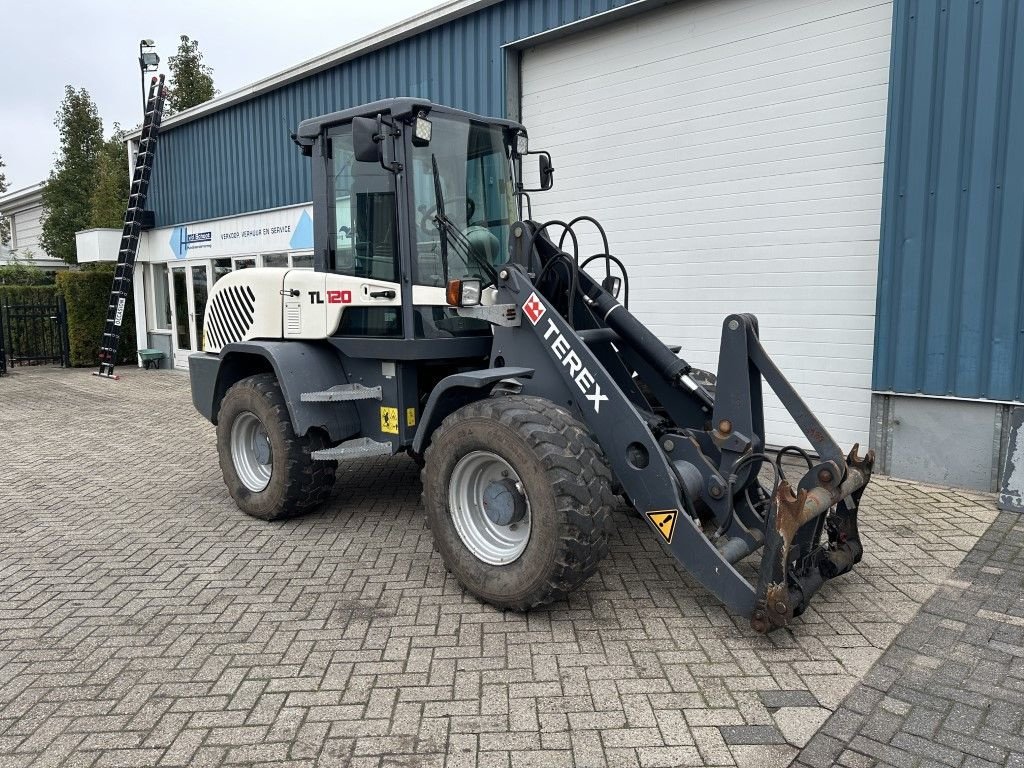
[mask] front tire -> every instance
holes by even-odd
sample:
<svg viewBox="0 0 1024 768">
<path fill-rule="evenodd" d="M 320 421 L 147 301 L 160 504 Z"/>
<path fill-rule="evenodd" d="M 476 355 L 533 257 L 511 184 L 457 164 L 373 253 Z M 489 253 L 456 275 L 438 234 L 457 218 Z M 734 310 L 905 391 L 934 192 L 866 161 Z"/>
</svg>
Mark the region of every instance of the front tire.
<svg viewBox="0 0 1024 768">
<path fill-rule="evenodd" d="M 272 374 L 259 374 L 240 380 L 229 389 L 222 401 L 218 415 L 217 438 L 219 461 L 226 486 L 238 507 L 247 514 L 263 520 L 276 520 L 303 513 L 321 504 L 329 497 L 337 467 L 337 461 L 314 461 L 310 453 L 327 447 L 326 436 L 314 430 L 302 437 L 295 435 L 279 383 Z"/>
<path fill-rule="evenodd" d="M 431 438 L 423 471 L 424 503 L 435 546 L 447 568 L 467 590 L 482 600 L 503 609 L 524 610 L 563 598 L 592 575 L 607 552 L 613 496 L 611 490 L 611 475 L 600 450 L 586 430 L 568 411 L 540 397 L 505 396 L 485 399 L 469 404 L 447 417 Z"/>
</svg>

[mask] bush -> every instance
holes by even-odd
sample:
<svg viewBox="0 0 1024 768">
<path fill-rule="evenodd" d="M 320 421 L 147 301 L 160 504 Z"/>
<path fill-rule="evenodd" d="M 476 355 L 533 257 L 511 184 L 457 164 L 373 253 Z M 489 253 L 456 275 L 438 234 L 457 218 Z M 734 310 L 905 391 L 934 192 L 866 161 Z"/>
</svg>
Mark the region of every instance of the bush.
<svg viewBox="0 0 1024 768">
<path fill-rule="evenodd" d="M 98 366 L 101 337 L 104 331 L 115 265 L 111 263 L 103 263 L 84 269 L 58 273 L 57 285 L 67 304 L 68 325 L 71 365 L 78 367 Z M 133 301 L 129 294 L 124 313 L 117 358 L 117 363 L 135 363 L 137 353 Z"/>
<path fill-rule="evenodd" d="M 27 286 L 54 285 L 53 273 L 45 271 L 37 267 L 24 264 L 15 260 L 7 264 L 0 265 L 0 287 L 16 285 Z"/>
<path fill-rule="evenodd" d="M 56 285 L 16 285 L 0 284 L 0 305 L 11 304 L 23 304 L 46 303 L 51 302 L 59 294 Z"/>
</svg>

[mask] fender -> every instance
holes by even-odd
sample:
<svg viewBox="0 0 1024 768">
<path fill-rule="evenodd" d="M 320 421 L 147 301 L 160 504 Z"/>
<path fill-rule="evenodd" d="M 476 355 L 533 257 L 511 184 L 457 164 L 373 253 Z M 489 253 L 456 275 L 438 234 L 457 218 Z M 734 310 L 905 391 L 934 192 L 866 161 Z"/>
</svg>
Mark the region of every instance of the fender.
<svg viewBox="0 0 1024 768">
<path fill-rule="evenodd" d="M 463 405 L 487 396 L 492 386 L 502 380 L 513 378 L 532 378 L 535 369 L 520 367 L 499 367 L 450 375 L 440 381 L 431 393 L 421 415 L 420 424 L 413 438 L 411 449 L 413 453 L 421 455 L 432 433 L 446 417 Z"/>
<path fill-rule="evenodd" d="M 301 401 L 301 393 L 325 390 L 335 385 L 349 382 L 346 371 L 336 352 L 326 345 L 296 341 L 254 341 L 229 343 L 217 354 L 199 352 L 188 356 L 194 407 L 206 418 L 216 425 L 220 403 L 230 386 L 245 377 L 262 372 L 273 372 L 279 382 L 296 435 L 304 435 L 312 428 L 323 429 L 335 443 L 360 433 L 360 419 L 353 403 L 314 403 Z"/>
</svg>

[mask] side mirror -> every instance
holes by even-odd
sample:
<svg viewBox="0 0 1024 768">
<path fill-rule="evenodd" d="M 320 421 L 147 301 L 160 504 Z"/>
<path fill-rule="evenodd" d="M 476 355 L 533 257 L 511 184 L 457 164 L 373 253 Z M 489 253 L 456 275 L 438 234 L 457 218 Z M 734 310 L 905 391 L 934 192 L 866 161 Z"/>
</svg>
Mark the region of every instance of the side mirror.
<svg viewBox="0 0 1024 768">
<path fill-rule="evenodd" d="M 352 129 L 353 149 L 356 162 L 383 162 L 383 145 L 380 140 L 378 120 L 371 118 L 357 117 L 352 119 Z"/>
<path fill-rule="evenodd" d="M 547 191 L 553 187 L 553 175 L 554 169 L 551 163 L 550 155 L 546 152 L 541 152 L 539 155 L 539 176 L 541 187 L 541 191 Z"/>
<path fill-rule="evenodd" d="M 523 186 L 518 187 L 520 192 L 537 192 L 546 191 L 552 188 L 553 184 L 553 177 L 554 169 L 551 162 L 551 158 L 549 153 L 545 151 L 530 152 L 524 153 L 519 157 L 533 156 L 534 155 L 538 156 L 538 177 L 540 186 L 537 188 L 527 188 Z"/>
</svg>

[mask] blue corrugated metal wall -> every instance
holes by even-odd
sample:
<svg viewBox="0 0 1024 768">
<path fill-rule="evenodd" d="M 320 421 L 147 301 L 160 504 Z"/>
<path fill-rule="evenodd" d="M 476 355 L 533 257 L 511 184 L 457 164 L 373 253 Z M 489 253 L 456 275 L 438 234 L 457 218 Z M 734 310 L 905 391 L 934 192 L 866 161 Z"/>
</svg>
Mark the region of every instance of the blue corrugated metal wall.
<svg viewBox="0 0 1024 768">
<path fill-rule="evenodd" d="M 256 98 L 163 133 L 149 198 L 160 227 L 299 203 L 310 199 L 310 166 L 287 136 L 300 120 L 392 96 L 417 96 L 482 114 L 503 116 L 505 111 L 502 44 L 522 38 L 628 4 L 631 0 L 507 0 Z"/>
<path fill-rule="evenodd" d="M 875 390 L 1024 401 L 1024 2 L 1013 0 L 895 0 L 874 369 Z"/>
</svg>

